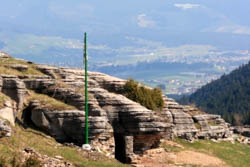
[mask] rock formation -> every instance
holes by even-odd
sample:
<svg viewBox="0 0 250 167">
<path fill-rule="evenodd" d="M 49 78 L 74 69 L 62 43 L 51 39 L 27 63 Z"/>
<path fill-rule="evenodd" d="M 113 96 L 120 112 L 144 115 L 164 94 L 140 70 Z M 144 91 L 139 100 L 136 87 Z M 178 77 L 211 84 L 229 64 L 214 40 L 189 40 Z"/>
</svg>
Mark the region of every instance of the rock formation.
<svg viewBox="0 0 250 167">
<path fill-rule="evenodd" d="M 233 127 L 233 129 L 234 133 L 239 134 L 243 136 L 250 137 L 250 125 L 246 125 L 244 126 L 237 126 Z"/>
<path fill-rule="evenodd" d="M 12 126 L 15 126 L 15 118 L 14 114 L 15 108 L 14 109 L 11 101 L 5 101 L 4 103 L 4 107 L 2 108 L 0 108 L 0 118 L 2 118 L 8 121 L 9 121 Z"/>
<path fill-rule="evenodd" d="M 172 99 L 165 97 L 165 106 L 162 115 L 164 117 L 171 123 L 173 124 L 173 136 L 175 136 L 189 140 L 193 141 L 192 140 L 197 138 L 204 139 L 212 139 L 225 138 L 230 137 L 232 133 L 229 128 L 229 124 L 224 121 L 219 115 L 215 115 L 207 114 L 203 113 L 196 108 L 191 106 L 183 106 L 177 103 Z"/>
<path fill-rule="evenodd" d="M 159 146 L 161 137 L 170 138 L 176 136 L 191 140 L 195 138 L 218 138 L 225 137 L 229 134 L 228 125 L 219 116 L 213 115 L 197 115 L 196 109 L 188 106 L 181 106 L 172 99 L 165 97 L 165 106 L 160 114 L 146 108 L 122 95 L 123 87 L 126 81 L 97 72 L 88 72 L 89 100 L 89 138 L 92 143 L 104 143 L 111 146 L 106 149 L 113 150 L 117 159 L 123 162 L 130 162 L 134 153 L 141 155 L 145 150 Z M 23 117 L 26 121 L 49 134 L 59 141 L 64 142 L 73 142 L 80 145 L 84 143 L 85 115 L 84 111 L 85 107 L 84 98 L 84 71 L 77 69 L 64 68 L 41 65 L 36 65 L 23 61 L 22 64 L 7 65 L 10 69 L 20 72 L 27 72 L 31 67 L 33 71 L 39 71 L 34 74 L 42 74 L 40 75 L 12 75 L 0 74 L 0 91 L 11 98 L 16 104 L 16 112 L 23 112 Z M 47 99 L 52 98 L 59 107 L 58 109 L 48 106 L 51 101 L 38 98 L 31 98 L 32 94 L 42 95 L 46 95 Z M 6 59 L 11 58 L 5 54 L 1 54 L 0 59 Z M 114 143 L 107 142 L 112 140 Z M 68 105 L 63 108 L 64 105 Z"/>
</svg>

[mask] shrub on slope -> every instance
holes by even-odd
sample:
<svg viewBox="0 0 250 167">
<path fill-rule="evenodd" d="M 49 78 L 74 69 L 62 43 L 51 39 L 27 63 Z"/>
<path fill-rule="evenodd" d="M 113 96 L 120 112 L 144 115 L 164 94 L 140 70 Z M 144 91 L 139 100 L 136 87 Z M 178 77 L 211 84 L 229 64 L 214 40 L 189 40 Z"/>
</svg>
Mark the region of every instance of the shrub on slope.
<svg viewBox="0 0 250 167">
<path fill-rule="evenodd" d="M 162 92 L 160 88 L 157 88 L 151 89 L 139 84 L 138 82 L 133 80 L 134 79 L 129 79 L 126 83 L 124 87 L 124 95 L 128 98 L 134 101 L 139 103 L 149 109 L 156 111 L 161 111 L 163 107 L 164 103 L 164 101 L 162 97 Z"/>
</svg>

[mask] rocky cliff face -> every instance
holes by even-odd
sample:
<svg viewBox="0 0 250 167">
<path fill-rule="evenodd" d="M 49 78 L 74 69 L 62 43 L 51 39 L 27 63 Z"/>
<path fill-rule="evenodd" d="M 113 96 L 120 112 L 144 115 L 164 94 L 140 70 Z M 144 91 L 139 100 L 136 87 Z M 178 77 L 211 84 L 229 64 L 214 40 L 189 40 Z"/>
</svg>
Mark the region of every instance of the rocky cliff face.
<svg viewBox="0 0 250 167">
<path fill-rule="evenodd" d="M 148 149 L 158 146 L 161 138 L 165 137 L 170 138 L 174 136 L 181 137 L 191 140 L 195 138 L 216 138 L 227 137 L 229 134 L 228 124 L 217 115 L 199 114 L 192 115 L 196 109 L 188 106 L 181 106 L 173 100 L 165 97 L 165 107 L 161 113 L 154 112 L 127 98 L 121 94 L 125 80 L 109 76 L 101 73 L 93 72 L 88 72 L 89 100 L 89 138 L 92 143 L 100 143 L 105 144 L 105 148 L 113 152 L 115 157 L 123 162 L 129 162 L 135 153 L 139 154 Z M 6 55 L 0 57 L 1 62 L 9 62 L 4 64 L 0 64 L 1 71 L 13 71 L 15 75 L 8 75 L 4 72 L 0 75 L 0 91 L 12 99 L 15 116 L 22 112 L 22 119 L 46 132 L 59 141 L 64 142 L 73 142 L 76 144 L 84 144 L 85 115 L 84 111 L 85 105 L 84 100 L 84 71 L 77 69 L 64 68 L 41 65 L 35 65 L 31 63 L 19 60 L 20 65 L 15 61 L 15 68 L 13 68 L 12 58 Z"/>
<path fill-rule="evenodd" d="M 224 121 L 221 117 L 222 116 L 216 115 L 206 114 L 200 111 L 196 108 L 191 106 L 183 106 L 177 103 L 172 99 L 165 97 L 165 104 L 164 111 L 161 115 L 166 118 L 169 122 L 173 124 L 172 132 L 172 136 L 175 136 L 186 139 L 191 141 L 198 138 L 201 139 L 212 139 L 225 138 L 230 137 L 232 133 L 229 128 L 230 125 Z"/>
</svg>

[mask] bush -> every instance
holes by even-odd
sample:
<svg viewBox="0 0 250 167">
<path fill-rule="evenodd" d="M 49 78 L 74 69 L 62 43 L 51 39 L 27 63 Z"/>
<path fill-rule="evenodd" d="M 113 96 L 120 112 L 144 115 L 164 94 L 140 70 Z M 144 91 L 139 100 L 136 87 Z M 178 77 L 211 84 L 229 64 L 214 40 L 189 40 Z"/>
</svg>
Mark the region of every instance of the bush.
<svg viewBox="0 0 250 167">
<path fill-rule="evenodd" d="M 24 165 L 22 166 L 25 167 L 42 167 L 41 163 L 36 157 L 32 156 L 30 157 L 26 160 Z"/>
<path fill-rule="evenodd" d="M 157 111 L 161 111 L 164 105 L 164 101 L 162 97 L 162 92 L 160 88 L 156 88 L 152 89 L 148 88 L 143 85 L 141 85 L 136 81 L 132 80 L 134 79 L 129 79 L 124 86 L 124 95 L 128 98 L 134 101 L 139 103 L 147 108 L 151 110 Z"/>
</svg>

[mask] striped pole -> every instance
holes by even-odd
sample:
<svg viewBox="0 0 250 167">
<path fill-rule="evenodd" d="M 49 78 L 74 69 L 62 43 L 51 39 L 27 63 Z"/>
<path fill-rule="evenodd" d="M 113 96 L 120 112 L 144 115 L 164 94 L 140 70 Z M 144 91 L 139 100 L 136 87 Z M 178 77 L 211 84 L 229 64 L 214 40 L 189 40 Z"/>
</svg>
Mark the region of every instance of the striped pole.
<svg viewBox="0 0 250 167">
<path fill-rule="evenodd" d="M 84 58 L 85 74 L 85 144 L 88 144 L 88 90 L 87 75 L 88 66 L 87 61 L 88 61 L 87 50 L 87 34 L 85 31 L 84 38 Z"/>
</svg>

